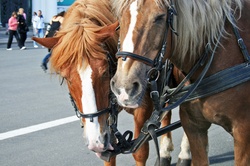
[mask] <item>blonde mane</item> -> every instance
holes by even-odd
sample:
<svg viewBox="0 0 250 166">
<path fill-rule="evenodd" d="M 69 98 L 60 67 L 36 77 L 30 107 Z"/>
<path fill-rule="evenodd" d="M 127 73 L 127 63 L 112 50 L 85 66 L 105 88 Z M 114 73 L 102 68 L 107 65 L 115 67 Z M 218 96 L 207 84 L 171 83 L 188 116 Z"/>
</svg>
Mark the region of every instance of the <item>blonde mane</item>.
<svg viewBox="0 0 250 166">
<path fill-rule="evenodd" d="M 232 22 L 230 14 L 236 12 L 236 10 L 241 11 L 242 7 L 242 0 L 172 0 L 173 4 L 177 11 L 177 15 L 174 19 L 174 27 L 179 35 L 175 39 L 173 50 L 174 54 L 180 56 L 183 62 L 185 56 L 188 55 L 191 61 L 195 61 L 202 52 L 207 42 L 213 44 L 217 42 L 220 33 L 222 33 L 224 37 L 228 34 L 224 28 L 225 21 L 225 17 L 231 22 Z M 113 0 L 112 5 L 117 16 L 120 17 L 120 15 L 126 7 L 130 4 L 132 0 Z M 168 7 L 170 3 L 170 0 L 155 0 L 155 3 L 160 7 Z M 138 3 L 142 5 L 145 0 L 139 0 Z M 238 13 L 240 18 L 240 11 L 239 13 Z"/>
<path fill-rule="evenodd" d="M 185 55 L 189 56 L 191 62 L 193 62 L 202 54 L 204 50 L 204 46 L 208 43 L 212 45 L 216 43 L 220 34 L 222 34 L 224 38 L 227 34 L 225 27 L 225 18 L 231 22 L 232 22 L 231 13 L 235 13 L 238 8 L 240 12 L 242 8 L 242 4 L 241 0 L 187 0 L 183 1 L 173 0 L 175 6 L 178 14 L 175 18 L 174 22 L 175 30 L 179 33 L 178 37 L 175 37 L 174 55 L 178 55 L 181 59 L 183 63 Z"/>
<path fill-rule="evenodd" d="M 87 65 L 89 57 L 100 59 L 106 59 L 106 52 L 100 39 L 102 38 L 97 32 L 104 26 L 110 25 L 116 21 L 111 11 L 111 7 L 109 1 L 105 0 L 76 0 L 66 13 L 62 27 L 56 36 L 60 38 L 59 42 L 55 46 L 52 51 L 52 55 L 50 60 L 52 68 L 57 72 L 60 72 L 61 69 L 74 66 L 77 67 L 82 66 L 84 60 Z M 109 50 L 112 54 L 116 49 L 117 41 L 117 36 L 115 36 L 107 41 Z"/>
</svg>

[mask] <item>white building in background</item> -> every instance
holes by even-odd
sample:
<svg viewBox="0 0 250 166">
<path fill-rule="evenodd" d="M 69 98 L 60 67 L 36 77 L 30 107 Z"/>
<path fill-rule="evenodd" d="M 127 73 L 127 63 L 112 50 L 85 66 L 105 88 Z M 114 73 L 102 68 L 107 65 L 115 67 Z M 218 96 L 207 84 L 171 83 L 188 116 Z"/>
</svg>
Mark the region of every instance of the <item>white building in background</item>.
<svg viewBox="0 0 250 166">
<path fill-rule="evenodd" d="M 62 11 L 66 11 L 68 8 L 75 0 L 32 0 L 32 15 L 33 13 L 34 12 L 38 12 L 36 11 L 41 10 L 43 14 L 45 22 L 45 23 L 49 23 L 51 18 L 58 13 Z"/>
<path fill-rule="evenodd" d="M 8 27 L 7 23 L 13 11 L 17 11 L 17 9 L 21 7 L 24 8 L 25 12 L 27 16 L 27 21 L 30 26 L 33 22 L 31 21 L 33 13 L 39 11 L 37 10 L 41 10 L 43 14 L 45 21 L 45 23 L 49 23 L 50 20 L 53 16 L 62 11 L 66 11 L 67 10 L 69 6 L 73 4 L 75 0 L 0 0 L 0 26 Z"/>
</svg>

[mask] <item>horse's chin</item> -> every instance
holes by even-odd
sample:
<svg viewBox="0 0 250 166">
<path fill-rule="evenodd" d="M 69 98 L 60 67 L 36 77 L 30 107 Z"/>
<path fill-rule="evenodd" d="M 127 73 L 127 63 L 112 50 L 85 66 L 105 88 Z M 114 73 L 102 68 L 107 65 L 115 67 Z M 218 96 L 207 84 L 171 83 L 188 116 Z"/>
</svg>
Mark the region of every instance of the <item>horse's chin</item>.
<svg viewBox="0 0 250 166">
<path fill-rule="evenodd" d="M 126 101 L 127 102 L 119 101 L 118 99 L 118 104 L 123 107 L 127 108 L 131 108 L 134 109 L 139 107 L 139 103 L 137 102 L 133 102 L 135 101 L 130 102 Z"/>
<path fill-rule="evenodd" d="M 101 153 L 108 150 L 114 150 L 113 146 L 109 143 L 109 144 L 106 150 L 102 150 L 98 152 L 95 153 L 98 158 L 101 158 Z"/>
<path fill-rule="evenodd" d="M 122 107 L 135 109 L 139 107 L 139 105 L 138 104 L 130 105 L 124 104 L 120 104 Z"/>
</svg>

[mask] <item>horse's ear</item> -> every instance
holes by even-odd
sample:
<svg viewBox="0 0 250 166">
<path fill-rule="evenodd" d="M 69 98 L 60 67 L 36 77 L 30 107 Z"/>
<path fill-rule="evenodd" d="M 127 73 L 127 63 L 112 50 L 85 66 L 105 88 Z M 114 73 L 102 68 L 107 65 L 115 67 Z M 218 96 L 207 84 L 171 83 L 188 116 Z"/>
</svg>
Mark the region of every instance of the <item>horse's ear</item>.
<svg viewBox="0 0 250 166">
<path fill-rule="evenodd" d="M 60 38 L 61 37 L 52 37 L 44 38 L 32 37 L 32 41 L 33 40 L 42 45 L 46 47 L 46 48 L 50 48 L 50 49 L 54 47 L 58 42 Z"/>
<path fill-rule="evenodd" d="M 104 40 L 112 36 L 116 33 L 116 30 L 119 25 L 119 23 L 117 20 L 116 22 L 110 25 L 103 27 L 98 33 L 102 36 Z"/>
</svg>

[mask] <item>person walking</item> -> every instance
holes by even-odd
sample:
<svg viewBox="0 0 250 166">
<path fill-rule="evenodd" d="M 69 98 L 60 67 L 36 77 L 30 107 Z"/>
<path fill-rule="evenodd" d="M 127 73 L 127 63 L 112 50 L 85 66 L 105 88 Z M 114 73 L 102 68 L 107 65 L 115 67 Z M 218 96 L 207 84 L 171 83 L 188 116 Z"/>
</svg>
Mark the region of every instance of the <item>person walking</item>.
<svg viewBox="0 0 250 166">
<path fill-rule="evenodd" d="M 27 33 L 29 30 L 29 29 L 26 22 L 26 13 L 25 15 L 24 10 L 23 8 L 19 8 L 18 13 L 17 19 L 19 23 L 18 26 L 18 32 L 20 36 L 20 41 L 21 45 L 22 45 L 24 46 L 20 49 L 26 49 L 25 44 L 25 42 L 27 38 Z"/>
<path fill-rule="evenodd" d="M 38 36 L 36 28 L 37 27 L 36 23 L 37 24 L 36 20 L 37 20 L 36 16 L 37 18 L 37 13 L 35 12 L 34 11 L 32 18 L 33 32 L 33 36 Z M 33 43 L 34 48 L 38 48 L 38 46 L 36 42 L 34 40 Z"/>
<path fill-rule="evenodd" d="M 33 21 L 35 24 L 34 23 L 35 28 L 34 26 L 36 37 L 38 37 L 43 38 L 44 36 L 44 31 L 43 33 L 44 25 L 44 18 L 42 14 L 42 12 L 40 9 L 37 14 L 37 16 L 35 16 Z M 37 44 L 35 43 L 34 42 L 34 47 L 37 48 L 38 48 Z"/>
<path fill-rule="evenodd" d="M 12 12 L 12 14 L 8 21 L 9 31 L 9 36 L 7 46 L 7 50 L 12 50 L 11 45 L 12 45 L 13 37 L 14 35 L 17 41 L 18 45 L 22 51 L 24 49 L 23 46 L 24 45 L 21 45 L 19 36 L 17 32 L 17 28 L 19 23 L 17 20 L 17 14 L 16 12 Z"/>
<path fill-rule="evenodd" d="M 63 11 L 54 16 L 52 18 L 50 21 L 49 26 L 48 24 L 47 30 L 45 34 L 45 37 L 53 37 L 56 33 L 59 30 L 64 18 L 65 11 Z M 49 61 L 49 59 L 51 55 L 51 51 L 49 48 L 49 53 L 46 55 L 42 61 L 42 62 L 41 66 L 44 71 L 46 71 L 48 69 L 47 64 Z"/>
</svg>

